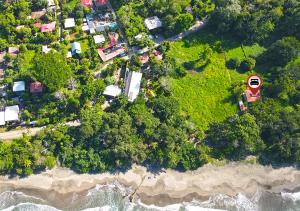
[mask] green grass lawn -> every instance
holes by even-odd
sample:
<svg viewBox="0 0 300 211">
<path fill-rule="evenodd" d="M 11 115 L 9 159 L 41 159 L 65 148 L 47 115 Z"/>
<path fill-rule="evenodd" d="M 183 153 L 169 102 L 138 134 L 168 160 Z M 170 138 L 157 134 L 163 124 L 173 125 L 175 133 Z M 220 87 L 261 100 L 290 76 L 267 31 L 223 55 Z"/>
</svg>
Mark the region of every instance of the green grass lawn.
<svg viewBox="0 0 300 211">
<path fill-rule="evenodd" d="M 85 52 L 89 47 L 89 43 L 88 39 L 83 39 L 78 42 L 82 45 L 81 46 L 82 52 Z"/>
<path fill-rule="evenodd" d="M 73 10 L 78 3 L 80 3 L 80 0 L 73 0 L 69 1 L 69 2 L 64 4 L 65 6 Z"/>
<path fill-rule="evenodd" d="M 228 70 L 226 67 L 224 54 L 221 54 L 214 52 L 211 58 L 211 63 L 205 67 L 200 60 L 199 62 L 199 56 L 204 52 L 204 48 L 208 43 L 211 47 L 216 40 L 215 37 L 203 30 L 203 31 L 184 39 L 185 40 L 175 42 L 171 44 L 171 49 L 168 53 L 168 55 L 174 58 L 185 67 L 187 63 L 191 63 L 193 68 L 188 70 L 188 74 L 184 77 L 179 79 L 170 79 L 171 83 L 172 94 L 179 102 L 182 113 L 189 116 L 197 125 L 202 131 L 206 130 L 211 123 L 223 121 L 228 117 L 234 114 L 238 111 L 237 103 L 232 100 L 230 88 L 233 82 L 244 80 L 246 80 L 249 73 L 245 73 L 241 74 L 234 70 Z M 229 39 L 225 39 L 221 42 L 228 60 L 233 57 L 237 57 L 242 60 L 244 56 L 243 52 L 239 44 L 234 42 Z M 254 45 L 252 46 L 244 46 L 244 49 L 247 56 L 260 54 L 264 49 L 258 45 Z"/>
</svg>

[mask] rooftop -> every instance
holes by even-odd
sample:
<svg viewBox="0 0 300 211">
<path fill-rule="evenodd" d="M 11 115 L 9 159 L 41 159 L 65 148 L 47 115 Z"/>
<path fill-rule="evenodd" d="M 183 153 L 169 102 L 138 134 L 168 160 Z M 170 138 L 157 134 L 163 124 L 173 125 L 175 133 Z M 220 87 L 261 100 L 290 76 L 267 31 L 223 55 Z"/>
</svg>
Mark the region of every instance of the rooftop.
<svg viewBox="0 0 300 211">
<path fill-rule="evenodd" d="M 103 62 L 105 62 L 112 59 L 121 54 L 125 52 L 125 49 L 121 47 L 122 48 L 119 48 L 115 50 L 111 51 L 111 52 L 106 54 L 104 51 L 105 50 L 99 49 L 98 50 L 98 55 L 99 55 Z"/>
<path fill-rule="evenodd" d="M 100 34 L 102 35 L 96 35 L 93 37 L 94 39 L 95 44 L 97 44 L 105 42 L 105 38 L 104 35 Z"/>
<path fill-rule="evenodd" d="M 245 92 L 245 94 L 247 102 L 249 102 L 249 103 L 257 101 L 261 99 L 260 91 L 259 90 L 255 96 L 251 91 L 252 90 L 247 89 Z"/>
<path fill-rule="evenodd" d="M 8 49 L 8 53 L 12 56 L 16 56 L 19 52 L 19 47 L 17 46 L 13 46 L 15 47 L 9 47 Z"/>
<path fill-rule="evenodd" d="M 160 19 L 156 16 L 152 16 L 154 17 L 146 18 L 145 20 L 145 24 L 148 29 L 151 30 L 161 27 L 162 27 L 162 23 Z"/>
<path fill-rule="evenodd" d="M 18 92 L 25 91 L 25 81 L 17 81 L 13 83 L 13 92 Z"/>
<path fill-rule="evenodd" d="M 81 4 L 85 7 L 87 8 L 91 8 L 92 4 L 92 0 L 81 0 Z"/>
<path fill-rule="evenodd" d="M 114 85 L 110 85 L 106 87 L 103 93 L 103 94 L 107 96 L 116 97 L 120 95 L 121 94 L 121 90 L 118 86 Z"/>
<path fill-rule="evenodd" d="M 43 91 L 43 85 L 39 82 L 34 82 L 30 84 L 30 93 L 39 93 Z"/>
<path fill-rule="evenodd" d="M 144 64 L 148 62 L 149 61 L 149 57 L 147 53 L 145 53 L 139 56 L 139 57 L 142 64 Z"/>
<path fill-rule="evenodd" d="M 11 106 L 5 107 L 5 109 L 4 118 L 6 122 L 9 121 L 15 121 L 19 120 L 19 106 L 17 105 L 13 105 L 15 106 Z"/>
<path fill-rule="evenodd" d="M 76 42 L 75 41 L 72 45 L 72 51 L 71 49 L 72 55 L 81 53 L 81 47 L 80 43 Z"/>
<path fill-rule="evenodd" d="M 41 32 L 53 32 L 55 30 L 56 22 L 55 21 L 47 24 L 40 25 L 42 26 L 40 28 Z"/>
<path fill-rule="evenodd" d="M 75 19 L 73 18 L 67 18 L 66 20 L 65 18 L 64 27 L 67 28 L 71 28 L 75 27 Z"/>
<path fill-rule="evenodd" d="M 131 73 L 130 71 L 127 77 L 126 76 L 125 92 L 128 98 L 128 101 L 132 102 L 136 99 L 138 95 L 140 90 L 140 86 L 142 77 L 142 73 L 137 72 L 133 71 Z"/>
</svg>

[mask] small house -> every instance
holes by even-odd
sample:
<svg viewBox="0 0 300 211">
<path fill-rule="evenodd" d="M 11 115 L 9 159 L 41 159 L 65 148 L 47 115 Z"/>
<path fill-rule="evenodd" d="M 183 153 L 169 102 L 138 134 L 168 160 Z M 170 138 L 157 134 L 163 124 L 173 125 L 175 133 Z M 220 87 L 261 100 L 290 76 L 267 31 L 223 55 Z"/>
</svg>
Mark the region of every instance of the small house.
<svg viewBox="0 0 300 211">
<path fill-rule="evenodd" d="M 30 93 L 41 93 L 43 90 L 43 85 L 39 82 L 34 82 L 30 84 Z"/>
<path fill-rule="evenodd" d="M 244 94 L 245 97 L 248 103 L 256 102 L 257 101 L 261 99 L 260 91 L 259 91 L 255 94 L 252 93 L 251 90 L 247 89 Z"/>
<path fill-rule="evenodd" d="M 124 53 L 125 51 L 126 50 L 122 47 L 118 48 L 108 53 L 105 52 L 106 49 L 100 49 L 96 50 L 98 51 L 98 54 L 102 61 L 105 62 L 110 60 Z"/>
<path fill-rule="evenodd" d="M 82 53 L 81 52 L 81 47 L 80 43 L 76 42 L 75 41 L 72 45 L 72 49 L 71 50 L 72 56 L 78 54 Z"/>
<path fill-rule="evenodd" d="M 100 34 L 102 35 L 96 35 L 93 37 L 94 39 L 95 44 L 97 44 L 105 42 L 105 38 L 104 35 Z"/>
<path fill-rule="evenodd" d="M 14 82 L 13 85 L 13 92 L 21 92 L 25 91 L 25 81 L 16 81 L 18 82 Z"/>
<path fill-rule="evenodd" d="M 162 60 L 163 58 L 163 56 L 159 51 L 155 50 L 152 52 L 154 56 L 156 59 L 157 60 Z"/>
<path fill-rule="evenodd" d="M 133 102 L 137 97 L 139 93 L 140 89 L 140 86 L 142 77 L 142 73 L 137 72 L 133 71 L 131 72 L 129 72 L 126 78 L 125 91 L 126 96 L 127 94 L 128 100 L 129 102 Z"/>
<path fill-rule="evenodd" d="M 55 21 L 47 24 L 40 25 L 42 26 L 40 28 L 41 32 L 53 32 L 55 30 L 56 22 Z"/>
<path fill-rule="evenodd" d="M 114 85 L 110 85 L 106 87 L 103 93 L 103 95 L 105 95 L 111 97 L 116 97 L 122 94 L 120 93 L 122 92 L 120 88 L 118 86 Z"/>
<path fill-rule="evenodd" d="M 5 107 L 4 117 L 5 121 L 6 122 L 15 121 L 19 121 L 19 106 L 17 105 L 13 105 L 15 106 L 11 106 Z M 0 122 L 3 123 L 3 122 L 4 121 Z M 2 117 L 3 119 L 3 116 Z"/>
<path fill-rule="evenodd" d="M 142 64 L 146 64 L 149 60 L 149 57 L 147 53 L 145 53 L 141 55 L 140 54 L 139 58 Z"/>
<path fill-rule="evenodd" d="M 0 111 L 0 126 L 6 125 L 5 124 L 5 111 Z"/>
<path fill-rule="evenodd" d="M 86 8 L 91 8 L 92 6 L 92 0 L 81 0 L 81 4 Z"/>
<path fill-rule="evenodd" d="M 73 18 L 67 18 L 66 20 L 65 18 L 64 27 L 65 29 L 74 28 L 75 26 L 75 19 Z"/>
<path fill-rule="evenodd" d="M 19 53 L 19 47 L 17 46 L 13 46 L 15 47 L 9 47 L 8 50 L 8 54 L 13 57 L 17 57 L 17 56 Z"/>
<path fill-rule="evenodd" d="M 160 19 L 156 16 L 152 16 L 154 17 L 146 18 L 144 22 L 145 22 L 145 24 L 149 31 L 150 30 L 151 30 L 162 27 L 162 23 Z"/>
<path fill-rule="evenodd" d="M 88 25 L 86 24 L 88 23 L 84 23 L 81 29 L 83 29 L 81 30 L 85 32 L 90 30 Z"/>
</svg>

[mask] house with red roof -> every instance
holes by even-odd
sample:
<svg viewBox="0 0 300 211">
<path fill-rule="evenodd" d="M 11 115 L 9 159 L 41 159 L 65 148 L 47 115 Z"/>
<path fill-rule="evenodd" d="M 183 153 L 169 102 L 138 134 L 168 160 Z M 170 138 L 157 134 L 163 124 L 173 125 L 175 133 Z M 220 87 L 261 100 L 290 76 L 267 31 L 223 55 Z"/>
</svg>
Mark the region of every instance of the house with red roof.
<svg viewBox="0 0 300 211">
<path fill-rule="evenodd" d="M 43 91 L 43 85 L 39 82 L 34 82 L 30 84 L 30 93 L 39 93 Z"/>
<path fill-rule="evenodd" d="M 98 54 L 102 61 L 105 62 L 110 60 L 116 57 L 125 52 L 125 49 L 122 47 L 119 48 L 111 50 L 107 51 L 109 52 L 105 51 L 108 49 L 98 49 Z"/>
<path fill-rule="evenodd" d="M 140 54 L 139 58 L 142 64 L 144 64 L 148 62 L 149 61 L 149 57 L 147 53 L 145 53 L 141 55 Z"/>
<path fill-rule="evenodd" d="M 55 30 L 56 22 L 54 22 L 56 21 L 52 22 L 48 24 L 43 24 L 40 28 L 41 32 L 53 32 Z"/>
<path fill-rule="evenodd" d="M 91 8 L 92 6 L 92 0 L 81 0 L 81 4 L 86 8 Z"/>
<path fill-rule="evenodd" d="M 250 91 L 252 90 L 247 89 L 244 94 L 245 94 L 246 99 L 248 103 L 256 102 L 257 101 L 261 99 L 261 95 L 259 90 L 256 94 L 254 94 Z"/>
</svg>

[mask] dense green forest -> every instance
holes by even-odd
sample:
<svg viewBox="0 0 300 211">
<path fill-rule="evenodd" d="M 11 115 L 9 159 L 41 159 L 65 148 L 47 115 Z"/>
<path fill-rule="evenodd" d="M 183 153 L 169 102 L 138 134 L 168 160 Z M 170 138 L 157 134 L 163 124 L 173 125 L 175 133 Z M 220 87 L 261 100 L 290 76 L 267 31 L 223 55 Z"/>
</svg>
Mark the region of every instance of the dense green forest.
<svg viewBox="0 0 300 211">
<path fill-rule="evenodd" d="M 144 98 L 147 94 L 144 90 L 134 103 L 129 103 L 124 96 L 119 97 L 110 107 L 103 111 L 101 107 L 103 100 L 102 94 L 104 87 L 116 69 L 125 65 L 132 70 L 139 70 L 142 65 L 134 55 L 127 63 L 120 60 L 109 66 L 102 74 L 106 79 L 94 80 L 90 77 L 91 62 L 84 57 L 80 62 L 73 60 L 65 62 L 58 53 L 52 53 L 44 57 L 34 55 L 30 74 L 26 71 L 20 73 L 40 79 L 47 86 L 49 95 L 53 97 L 55 87 L 66 87 L 65 81 L 75 76 L 80 82 L 79 88 L 69 94 L 63 94 L 64 100 L 50 108 L 58 114 L 70 113 L 80 119 L 82 124 L 78 129 L 57 124 L 42 131 L 39 135 L 6 142 L 0 142 L 0 173 L 27 175 L 46 168 L 52 168 L 56 163 L 79 172 L 98 172 L 111 171 L 128 167 L 133 163 L 172 168 L 183 170 L 196 169 L 206 163 L 222 160 L 242 160 L 251 155 L 256 156 L 259 162 L 266 164 L 299 164 L 300 158 L 300 2 L 296 0 L 247 1 L 241 0 L 174 0 L 168 1 L 116 0 L 112 2 L 122 23 L 129 41 L 140 32 L 146 31 L 142 22 L 147 17 L 156 15 L 163 19 L 166 34 L 182 31 L 190 26 L 196 18 L 208 17 L 208 22 L 205 30 L 220 40 L 227 35 L 242 45 L 260 44 L 265 49 L 260 55 L 247 58 L 243 61 L 231 60 L 226 63 L 235 71 L 253 71 L 261 75 L 264 80 L 262 91 L 263 100 L 248 105 L 248 111 L 235 114 L 220 122 L 214 121 L 205 132 L 201 131 L 188 115 L 182 115 L 179 104 L 173 95 L 168 83 L 169 78 L 180 78 L 185 76 L 189 70 L 175 59 L 168 56 L 162 61 L 149 60 L 151 72 L 143 74 L 142 89 L 151 88 L 157 96 Z M 203 58 L 208 63 L 213 50 L 222 54 L 224 45 L 220 42 L 214 43 L 213 49 L 206 48 Z M 5 21 L 12 17 L 18 7 L 14 5 L 5 13 L 0 13 L 0 27 L 5 26 Z M 8 26 L 0 32 L 0 43 L 14 42 L 15 38 L 11 37 Z M 182 16 L 189 16 L 193 18 L 183 28 L 179 27 Z M 240 84 L 233 84 L 232 97 L 240 96 Z M 167 42 L 160 46 L 160 50 L 167 55 L 171 44 Z M 191 3 L 194 12 L 192 16 L 183 9 Z M 59 62 L 52 67 L 44 64 L 54 60 Z M 63 71 L 56 66 L 62 62 Z M 59 123 L 58 119 L 52 123 Z M 44 72 L 51 73 L 45 76 Z M 24 67 L 20 64 L 20 70 Z"/>
</svg>

